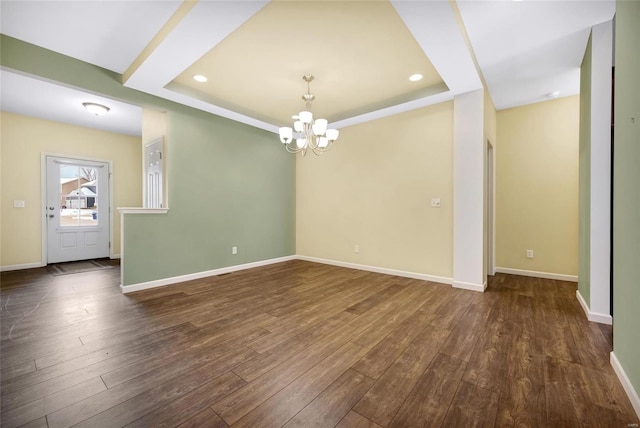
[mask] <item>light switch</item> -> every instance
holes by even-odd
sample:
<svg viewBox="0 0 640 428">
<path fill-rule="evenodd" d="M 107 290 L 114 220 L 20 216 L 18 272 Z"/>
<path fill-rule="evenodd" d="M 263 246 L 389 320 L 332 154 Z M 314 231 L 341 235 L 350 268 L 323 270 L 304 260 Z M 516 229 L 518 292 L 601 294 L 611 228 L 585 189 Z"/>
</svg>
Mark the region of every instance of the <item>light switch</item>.
<svg viewBox="0 0 640 428">
<path fill-rule="evenodd" d="M 15 207 L 13 208 L 25 208 L 25 201 L 23 200 L 14 200 L 13 206 Z"/>
<path fill-rule="evenodd" d="M 439 198 L 432 198 L 431 201 L 431 207 L 433 207 L 437 208 L 441 207 L 441 199 Z"/>
</svg>

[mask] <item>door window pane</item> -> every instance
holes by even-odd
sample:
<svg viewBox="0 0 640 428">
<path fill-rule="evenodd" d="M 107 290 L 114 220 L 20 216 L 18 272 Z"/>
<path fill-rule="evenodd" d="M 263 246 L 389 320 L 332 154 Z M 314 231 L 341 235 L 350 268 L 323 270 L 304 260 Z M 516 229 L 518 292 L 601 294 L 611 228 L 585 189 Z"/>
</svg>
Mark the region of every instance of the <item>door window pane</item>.
<svg viewBox="0 0 640 428">
<path fill-rule="evenodd" d="M 97 168 L 64 165 L 60 165 L 60 227 L 97 226 L 99 223 L 97 206 L 98 196 L 97 174 L 98 172 Z"/>
</svg>

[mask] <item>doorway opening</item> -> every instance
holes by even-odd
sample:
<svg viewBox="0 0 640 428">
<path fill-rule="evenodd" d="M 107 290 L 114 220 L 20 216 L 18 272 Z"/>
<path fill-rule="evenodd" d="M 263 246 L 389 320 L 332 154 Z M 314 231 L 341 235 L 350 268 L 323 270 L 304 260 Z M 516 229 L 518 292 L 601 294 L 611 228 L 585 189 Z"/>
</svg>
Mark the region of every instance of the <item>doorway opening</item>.
<svg viewBox="0 0 640 428">
<path fill-rule="evenodd" d="M 487 216 L 486 221 L 486 267 L 487 275 L 494 276 L 495 274 L 495 188 L 495 160 L 494 147 L 488 139 L 487 142 L 486 165 L 486 212 Z"/>
<path fill-rule="evenodd" d="M 111 256 L 111 239 L 112 221 L 110 205 L 111 201 L 110 184 L 110 162 L 47 155 L 43 155 L 42 167 L 43 187 L 43 223 L 42 236 L 43 262 L 47 264 L 85 260 L 107 258 Z"/>
</svg>

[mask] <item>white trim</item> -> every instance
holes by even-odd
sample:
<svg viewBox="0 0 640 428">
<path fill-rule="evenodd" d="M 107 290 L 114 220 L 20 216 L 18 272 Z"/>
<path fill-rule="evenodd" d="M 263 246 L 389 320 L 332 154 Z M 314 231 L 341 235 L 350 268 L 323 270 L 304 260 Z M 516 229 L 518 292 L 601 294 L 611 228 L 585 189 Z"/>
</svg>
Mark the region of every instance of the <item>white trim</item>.
<svg viewBox="0 0 640 428">
<path fill-rule="evenodd" d="M 422 280 L 446 284 L 451 285 L 453 280 L 450 278 L 412 272 L 398 270 L 365 265 L 351 263 L 306 256 L 298 255 L 294 258 L 301 260 L 349 268 L 397 276 L 405 277 Z"/>
<path fill-rule="evenodd" d="M 633 385 L 628 377 L 619 361 L 615 355 L 613 351 L 610 354 L 610 362 L 628 397 L 637 415 L 640 419 L 640 398 Z"/>
<path fill-rule="evenodd" d="M 484 184 L 486 175 L 484 161 L 486 151 L 485 146 L 483 114 L 484 104 L 484 94 L 482 89 L 460 95 L 456 95 L 454 100 L 453 159 L 453 282 L 465 287 L 472 286 L 472 289 L 478 290 L 486 280 L 486 271 L 485 256 L 486 252 L 485 203 Z"/>
<path fill-rule="evenodd" d="M 31 263 L 19 264 L 14 265 L 0 266 L 0 272 L 11 271 L 27 269 L 36 268 L 37 268 L 45 266 L 47 265 L 40 262 L 35 262 Z"/>
<path fill-rule="evenodd" d="M 121 255 L 119 254 L 114 254 L 109 258 L 114 259 L 120 259 L 121 257 Z"/>
<path fill-rule="evenodd" d="M 118 207 L 117 209 L 120 214 L 166 214 L 169 210 L 169 208 L 153 208 L 131 207 Z"/>
<path fill-rule="evenodd" d="M 455 288 L 463 289 L 468 290 L 479 292 L 483 292 L 487 289 L 487 284 L 486 280 L 483 284 L 476 284 L 459 281 L 453 281 L 452 286 Z"/>
<path fill-rule="evenodd" d="M 576 296 L 586 316 L 589 321 L 603 324 L 612 325 L 613 321 L 612 317 L 608 314 L 604 314 L 590 311 L 589 307 L 579 291 L 580 290 L 576 290 Z"/>
<path fill-rule="evenodd" d="M 238 271 L 258 267 L 288 261 L 296 259 L 296 256 L 286 256 L 284 257 L 270 259 L 238 265 L 226 267 L 205 271 L 188 274 L 140 283 L 129 285 L 120 285 L 123 294 L 144 290 L 197 279 Z"/>
<path fill-rule="evenodd" d="M 524 270 L 507 268 L 500 267 L 496 267 L 496 272 L 501 273 L 533 277 L 566 281 L 574 282 L 578 282 L 578 278 L 577 275 L 571 275 L 552 273 L 545 272 Z"/>
<path fill-rule="evenodd" d="M 592 26 L 591 41 L 591 81 L 587 83 L 591 86 L 590 109 L 591 113 L 589 134 L 590 132 L 589 187 L 590 196 L 589 217 L 589 262 L 590 306 L 592 310 L 606 314 L 610 313 L 611 267 L 610 257 L 611 253 L 611 149 L 612 145 L 611 124 L 611 104 L 612 98 L 611 67 L 613 55 L 613 21 L 609 21 Z"/>
</svg>

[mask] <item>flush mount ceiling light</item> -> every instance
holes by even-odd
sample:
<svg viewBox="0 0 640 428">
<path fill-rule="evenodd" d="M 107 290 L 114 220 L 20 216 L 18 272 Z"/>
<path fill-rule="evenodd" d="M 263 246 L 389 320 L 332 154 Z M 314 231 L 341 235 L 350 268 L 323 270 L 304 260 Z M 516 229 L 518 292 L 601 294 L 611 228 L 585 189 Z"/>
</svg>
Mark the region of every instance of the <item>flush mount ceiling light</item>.
<svg viewBox="0 0 640 428">
<path fill-rule="evenodd" d="M 86 103 L 82 103 L 82 104 L 86 109 L 89 113 L 99 116 L 106 114 L 110 109 L 109 107 L 99 104 L 95 103 L 85 102 Z"/>
<path fill-rule="evenodd" d="M 303 156 L 310 147 L 315 155 L 320 155 L 326 151 L 330 150 L 333 144 L 337 139 L 339 135 L 339 131 L 335 129 L 327 129 L 328 123 L 327 119 L 313 119 L 313 115 L 310 110 L 312 102 L 316 97 L 310 93 L 310 82 L 315 79 L 313 75 L 306 75 L 302 77 L 307 84 L 307 93 L 302 96 L 303 101 L 305 101 L 305 110 L 291 117 L 295 120 L 293 128 L 289 127 L 283 127 L 279 128 L 279 132 L 280 140 L 283 144 L 288 152 L 293 153 L 301 152 Z"/>
<path fill-rule="evenodd" d="M 411 75 L 409 78 L 410 81 L 415 82 L 421 80 L 423 77 L 423 75 L 418 73 Z"/>
<path fill-rule="evenodd" d="M 560 92 L 558 91 L 555 91 L 548 93 L 544 96 L 548 99 L 554 99 L 559 97 Z"/>
<path fill-rule="evenodd" d="M 193 79 L 198 82 L 203 83 L 208 81 L 208 79 L 206 76 L 197 74 L 193 76 Z"/>
</svg>

